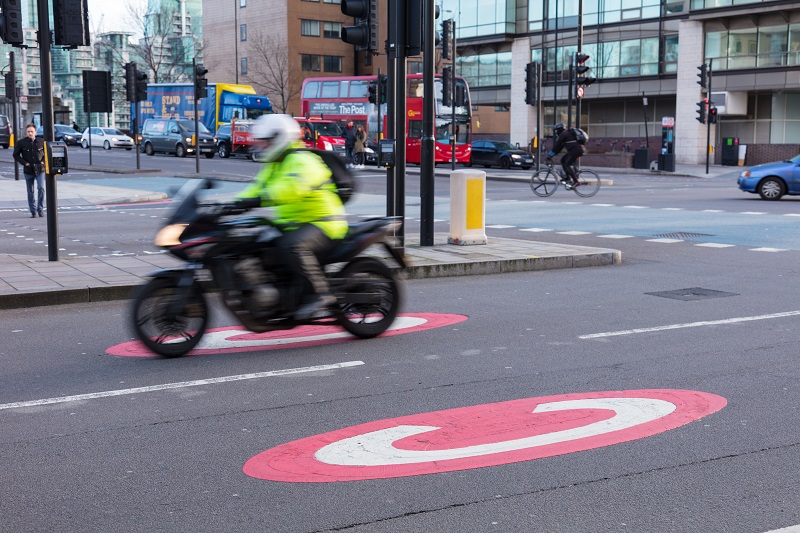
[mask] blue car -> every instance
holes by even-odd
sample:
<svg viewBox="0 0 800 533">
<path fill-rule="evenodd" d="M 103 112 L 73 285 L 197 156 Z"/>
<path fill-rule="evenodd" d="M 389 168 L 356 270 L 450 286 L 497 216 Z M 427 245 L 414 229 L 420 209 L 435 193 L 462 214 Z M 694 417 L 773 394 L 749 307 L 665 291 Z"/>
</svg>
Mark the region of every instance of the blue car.
<svg viewBox="0 0 800 533">
<path fill-rule="evenodd" d="M 769 163 L 755 166 L 742 172 L 738 180 L 740 190 L 751 193 L 757 193 L 765 200 L 778 200 L 784 195 L 800 195 L 800 154 L 786 161 Z"/>
</svg>

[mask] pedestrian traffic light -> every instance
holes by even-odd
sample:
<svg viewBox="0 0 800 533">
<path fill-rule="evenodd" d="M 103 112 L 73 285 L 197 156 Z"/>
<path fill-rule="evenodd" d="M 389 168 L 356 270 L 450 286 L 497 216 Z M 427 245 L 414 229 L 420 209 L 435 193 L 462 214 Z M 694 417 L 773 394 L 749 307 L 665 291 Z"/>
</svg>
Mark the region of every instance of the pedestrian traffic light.
<svg viewBox="0 0 800 533">
<path fill-rule="evenodd" d="M 452 107 L 452 67 L 448 65 L 442 69 L 442 105 L 448 107 Z"/>
<path fill-rule="evenodd" d="M 451 57 L 452 29 L 452 18 L 447 20 L 443 21 L 442 26 L 442 40 L 441 38 L 442 48 L 441 55 L 443 59 L 450 59 Z"/>
<path fill-rule="evenodd" d="M 696 68 L 700 71 L 697 75 L 698 79 L 697 83 L 703 88 L 707 88 L 708 68 L 707 64 L 704 64 Z"/>
<path fill-rule="evenodd" d="M 716 107 L 715 106 L 711 106 L 708 110 L 708 116 L 710 125 L 711 124 L 716 124 L 718 120 L 718 111 Z"/>
<path fill-rule="evenodd" d="M 702 124 L 706 124 L 706 113 L 707 99 L 703 99 L 703 100 L 697 103 L 697 115 L 696 119 Z"/>
<path fill-rule="evenodd" d="M 136 68 L 136 63 L 130 62 L 124 65 L 125 75 L 126 100 L 130 102 L 136 102 Z"/>
<path fill-rule="evenodd" d="M 536 63 L 528 63 L 525 68 L 526 73 L 525 96 L 525 103 L 529 105 L 537 105 L 537 75 L 538 75 Z"/>
<path fill-rule="evenodd" d="M 370 81 L 368 84 L 368 101 L 373 104 L 378 104 L 378 97 L 377 93 L 378 89 L 378 81 Z"/>
<path fill-rule="evenodd" d="M 90 43 L 88 17 L 88 0 L 53 0 L 54 39 L 53 43 L 56 45 L 66 46 L 69 48 L 75 48 L 79 46 L 88 46 Z"/>
<path fill-rule="evenodd" d="M 379 103 L 383 104 L 387 102 L 388 90 L 388 75 L 384 74 L 380 74 L 378 78 L 378 97 Z"/>
<path fill-rule="evenodd" d="M 356 50 L 368 50 L 374 53 L 378 48 L 378 0 L 341 0 L 341 12 L 356 19 L 354 26 L 347 26 L 342 28 L 340 35 L 342 40 L 347 43 L 355 46 Z"/>
<path fill-rule="evenodd" d="M 207 69 L 201 65 L 197 65 L 195 68 L 195 77 L 194 81 L 195 95 L 195 99 L 199 100 L 207 97 L 207 86 L 208 82 L 205 76 L 208 72 L 208 69 Z"/>
<path fill-rule="evenodd" d="M 581 89 L 591 85 L 598 80 L 587 73 L 591 68 L 584 63 L 591 57 L 588 55 L 578 52 L 575 56 L 576 88 L 576 94 L 581 97 L 584 89 Z"/>
<path fill-rule="evenodd" d="M 21 0 L 2 0 L 0 3 L 0 9 L 2 9 L 2 14 L 0 14 L 0 37 L 6 43 L 15 46 L 19 46 L 24 44 L 24 34 L 22 28 L 22 15 Z"/>
<path fill-rule="evenodd" d="M 138 72 L 138 69 L 135 76 L 136 78 L 136 101 L 143 101 L 147 99 L 147 91 L 148 75 L 143 72 Z"/>
</svg>

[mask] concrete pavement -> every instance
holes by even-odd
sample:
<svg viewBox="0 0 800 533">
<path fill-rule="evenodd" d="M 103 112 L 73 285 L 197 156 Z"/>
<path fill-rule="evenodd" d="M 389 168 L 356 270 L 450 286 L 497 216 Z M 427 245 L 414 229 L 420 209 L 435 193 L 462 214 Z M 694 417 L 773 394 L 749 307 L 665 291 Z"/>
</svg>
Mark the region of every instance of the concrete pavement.
<svg viewBox="0 0 800 533">
<path fill-rule="evenodd" d="M 0 309 L 126 299 L 137 285 L 143 283 L 149 273 L 159 269 L 180 265 L 179 261 L 166 254 L 94 258 L 62 258 L 58 261 L 48 261 L 48 257 L 26 256 L 6 254 L 0 248 Z M 410 279 L 612 265 L 621 263 L 621 252 L 617 250 L 507 239 L 490 238 L 487 245 L 459 246 L 447 244 L 447 234 L 435 234 L 433 246 L 420 246 L 418 238 L 407 236 L 405 249 L 410 265 L 404 276 Z M 58 184 L 58 206 L 120 204 L 163 200 L 167 197 L 165 193 L 90 184 L 62 179 Z M 0 165 L 0 209 L 26 209 L 24 181 L 15 181 L 8 165 Z M 699 177 L 715 177 L 738 172 L 736 167 L 713 166 L 709 174 L 705 174 L 705 165 L 677 165 L 675 173 L 651 172 L 655 175 Z M 525 171 L 494 171 L 487 168 L 487 180 L 528 181 L 530 173 Z M 606 180 L 615 175 L 630 173 L 633 169 L 596 168 Z M 440 167 L 436 169 L 437 175 L 448 175 L 451 169 Z M 92 167 L 101 178 L 106 170 Z M 409 173 L 418 173 L 418 167 L 411 167 Z M 636 170 L 636 174 L 645 174 L 651 171 Z"/>
</svg>

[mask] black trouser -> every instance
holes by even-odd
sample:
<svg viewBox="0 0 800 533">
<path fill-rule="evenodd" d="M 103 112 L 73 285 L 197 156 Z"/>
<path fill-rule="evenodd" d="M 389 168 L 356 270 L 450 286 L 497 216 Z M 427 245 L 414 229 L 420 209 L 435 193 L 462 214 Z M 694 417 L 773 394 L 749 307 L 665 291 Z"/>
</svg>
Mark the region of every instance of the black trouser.
<svg viewBox="0 0 800 533">
<path fill-rule="evenodd" d="M 584 148 L 580 144 L 568 151 L 561 159 L 561 164 L 567 177 L 573 182 L 577 182 L 577 176 L 574 164 L 584 153 Z"/>
<path fill-rule="evenodd" d="M 328 237 L 321 229 L 312 224 L 304 224 L 298 228 L 285 233 L 274 242 L 282 255 L 283 261 L 295 278 L 295 283 L 305 290 L 302 286 L 306 280 L 310 284 L 312 292 L 316 294 L 323 294 L 328 292 L 328 284 L 318 258 L 327 252 L 333 245 L 334 241 Z"/>
</svg>

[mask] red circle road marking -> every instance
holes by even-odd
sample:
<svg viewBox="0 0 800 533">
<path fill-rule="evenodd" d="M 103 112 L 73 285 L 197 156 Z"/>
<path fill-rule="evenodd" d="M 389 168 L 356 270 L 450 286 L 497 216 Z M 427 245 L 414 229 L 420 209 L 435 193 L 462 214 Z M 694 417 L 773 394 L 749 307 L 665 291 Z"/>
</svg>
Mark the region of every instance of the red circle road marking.
<svg viewBox="0 0 800 533">
<path fill-rule="evenodd" d="M 213 354 L 265 350 L 293 347 L 303 347 L 353 341 L 357 339 L 338 326 L 301 326 L 293 329 L 263 333 L 254 333 L 238 326 L 209 329 L 198 345 L 189 355 Z M 390 336 L 427 330 L 451 325 L 467 320 L 467 316 L 451 314 L 419 313 L 399 315 L 389 330 L 380 336 Z M 155 356 L 139 341 L 131 341 L 110 347 L 105 352 L 110 355 L 137 357 L 150 357 Z"/>
<path fill-rule="evenodd" d="M 722 409 L 727 403 L 725 398 L 709 393 L 685 390 L 654 389 L 579 393 L 530 398 L 444 410 L 370 422 L 286 443 L 256 455 L 245 463 L 243 470 L 246 475 L 260 479 L 291 482 L 331 482 L 389 478 L 438 473 L 500 465 L 588 450 L 647 437 L 681 426 Z"/>
</svg>

